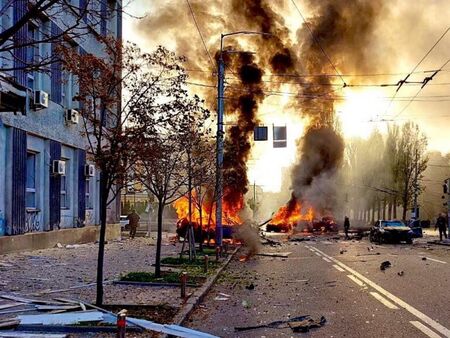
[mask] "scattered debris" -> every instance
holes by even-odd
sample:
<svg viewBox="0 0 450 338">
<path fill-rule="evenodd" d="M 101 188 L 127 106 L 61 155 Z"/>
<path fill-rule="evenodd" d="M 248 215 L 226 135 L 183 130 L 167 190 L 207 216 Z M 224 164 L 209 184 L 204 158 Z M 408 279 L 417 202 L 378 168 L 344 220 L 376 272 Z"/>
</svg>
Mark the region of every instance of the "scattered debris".
<svg viewBox="0 0 450 338">
<path fill-rule="evenodd" d="M 422 260 L 425 261 L 427 260 L 427 257 L 422 257 Z"/>
<path fill-rule="evenodd" d="M 250 303 L 246 300 L 242 300 L 242 303 L 241 303 L 243 307 L 247 309 L 251 307 Z"/>
<path fill-rule="evenodd" d="M 402 271 L 398 272 L 399 277 L 400 276 L 403 276 L 404 275 L 404 271 Z"/>
<path fill-rule="evenodd" d="M 310 317 L 306 319 L 299 321 L 292 321 L 288 323 L 289 327 L 291 328 L 293 332 L 307 332 L 312 328 L 318 328 L 323 326 L 326 322 L 326 319 L 323 315 L 320 319 L 316 320 Z"/>
<path fill-rule="evenodd" d="M 391 263 L 389 261 L 386 261 L 382 262 L 380 266 L 380 270 L 384 271 L 386 269 L 390 267 L 391 267 Z"/>
<path fill-rule="evenodd" d="M 214 299 L 217 301 L 228 301 L 231 297 L 232 296 L 224 293 L 218 293 L 218 297 L 217 295 Z"/>
<path fill-rule="evenodd" d="M 244 287 L 248 290 L 254 290 L 255 288 L 255 286 L 252 282 L 251 284 Z"/>
<path fill-rule="evenodd" d="M 55 246 L 55 248 L 63 248 L 63 245 L 62 244 L 58 242 Z"/>
<path fill-rule="evenodd" d="M 7 329 L 14 328 L 20 324 L 20 321 L 19 321 L 15 319 L 7 318 L 8 319 L 1 320 L 0 323 L 0 328 L 3 329 Z"/>
<path fill-rule="evenodd" d="M 13 302 L 15 303 L 0 304 L 0 310 L 8 309 L 12 307 L 16 307 L 24 304 L 20 302 Z"/>
<path fill-rule="evenodd" d="M 340 254 L 343 254 L 348 251 L 345 249 L 340 249 Z"/>
<path fill-rule="evenodd" d="M 284 258 L 288 258 L 288 256 L 293 252 L 274 252 L 276 253 L 268 252 L 258 253 L 257 256 L 262 256 L 275 257 Z"/>
<path fill-rule="evenodd" d="M 235 327 L 235 331 L 247 331 L 262 328 L 283 328 L 290 327 L 293 332 L 308 332 L 310 328 L 315 328 L 320 327 L 324 325 L 326 321 L 325 317 L 323 316 L 318 320 L 313 320 L 309 314 L 304 316 L 294 317 L 287 320 L 274 321 L 269 323 L 254 326 L 240 327 Z"/>
<path fill-rule="evenodd" d="M 97 310 L 88 310 L 90 311 L 72 312 L 60 313 L 56 314 L 28 315 L 20 315 L 16 317 L 20 321 L 20 325 L 74 325 L 79 324 L 85 322 L 101 322 L 104 318 L 104 314 Z"/>
</svg>

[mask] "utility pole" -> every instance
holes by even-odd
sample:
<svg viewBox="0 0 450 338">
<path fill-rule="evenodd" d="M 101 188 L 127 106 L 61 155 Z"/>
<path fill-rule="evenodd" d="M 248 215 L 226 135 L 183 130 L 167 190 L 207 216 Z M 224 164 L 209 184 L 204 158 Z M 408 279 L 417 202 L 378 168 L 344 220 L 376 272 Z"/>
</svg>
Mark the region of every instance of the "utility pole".
<svg viewBox="0 0 450 338">
<path fill-rule="evenodd" d="M 221 45 L 219 58 L 218 77 L 218 104 L 217 108 L 218 112 L 217 123 L 217 138 L 216 145 L 217 149 L 216 164 L 216 194 L 217 198 L 216 209 L 216 247 L 221 247 L 222 245 L 223 234 L 222 217 L 223 180 L 223 152 L 224 144 L 223 146 L 224 138 L 223 124 L 224 114 L 224 68 L 225 70 L 222 52 L 224 35 L 221 33 Z"/>
<path fill-rule="evenodd" d="M 419 160 L 418 155 L 418 151 L 416 148 L 415 155 L 415 169 L 414 188 L 414 207 L 413 205 L 414 211 L 414 221 L 418 221 L 419 219 L 418 200 L 418 192 L 419 188 L 418 181 L 418 162 Z"/>
<path fill-rule="evenodd" d="M 218 118 L 217 119 L 216 150 L 216 247 L 221 248 L 223 236 L 222 215 L 223 182 L 223 168 L 224 132 L 223 128 L 224 124 L 223 122 L 224 118 L 224 92 L 225 66 L 223 58 L 223 41 L 225 37 L 236 35 L 252 35 L 273 36 L 269 33 L 249 31 L 238 31 L 230 33 L 221 34 L 220 49 L 218 71 L 218 86 L 217 109 Z"/>
<path fill-rule="evenodd" d="M 253 189 L 253 220 L 255 220 L 256 212 L 256 183 L 254 180 Z"/>
</svg>

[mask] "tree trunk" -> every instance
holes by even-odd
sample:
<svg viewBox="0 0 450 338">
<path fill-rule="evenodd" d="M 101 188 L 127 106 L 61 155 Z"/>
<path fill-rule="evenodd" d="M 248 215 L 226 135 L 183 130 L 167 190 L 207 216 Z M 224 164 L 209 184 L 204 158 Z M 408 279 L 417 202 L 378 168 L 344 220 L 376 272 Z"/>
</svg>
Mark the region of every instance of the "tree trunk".
<svg viewBox="0 0 450 338">
<path fill-rule="evenodd" d="M 100 214 L 100 225 L 99 248 L 98 252 L 97 273 L 97 282 L 96 305 L 100 307 L 103 303 L 103 276 L 104 254 L 106 228 L 107 201 L 108 197 L 107 180 L 105 174 L 101 173 L 100 176 Z"/>
<path fill-rule="evenodd" d="M 161 275 L 161 258 L 162 236 L 162 228 L 163 218 L 164 204 L 162 200 L 158 200 L 158 213 L 157 218 L 158 216 L 157 225 L 157 244 L 156 248 L 155 269 L 155 277 L 160 279 Z"/>
<path fill-rule="evenodd" d="M 203 242 L 204 238 L 203 233 L 203 224 L 202 215 L 203 217 L 202 210 L 202 198 L 201 187 L 199 187 L 198 192 L 198 196 L 197 196 L 199 208 L 199 213 L 200 221 L 199 219 L 200 224 L 200 228 L 201 230 L 199 236 L 200 236 L 199 241 L 199 251 L 202 252 L 203 252 Z"/>
<path fill-rule="evenodd" d="M 385 221 L 386 217 L 386 207 L 387 201 L 386 203 L 386 198 L 383 198 L 382 209 L 383 207 L 382 212 L 382 217 Z"/>
<path fill-rule="evenodd" d="M 393 203 L 393 219 L 397 219 L 397 199 L 395 196 Z"/>
<path fill-rule="evenodd" d="M 388 206 L 388 219 L 391 220 L 392 218 L 392 201 L 389 201 Z"/>
</svg>

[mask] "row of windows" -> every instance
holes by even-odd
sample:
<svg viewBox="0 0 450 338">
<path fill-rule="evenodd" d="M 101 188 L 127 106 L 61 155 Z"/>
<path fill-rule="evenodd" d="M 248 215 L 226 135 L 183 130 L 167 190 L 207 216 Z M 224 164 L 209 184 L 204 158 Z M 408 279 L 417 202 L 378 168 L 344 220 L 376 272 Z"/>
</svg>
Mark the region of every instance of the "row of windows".
<svg viewBox="0 0 450 338">
<path fill-rule="evenodd" d="M 39 187 L 36 178 L 39 172 L 39 167 L 38 162 L 40 154 L 41 153 L 27 152 L 26 177 L 26 209 L 37 209 L 37 198 L 39 191 Z M 66 159 L 66 175 L 61 175 L 61 189 L 60 193 L 61 197 L 61 209 L 69 210 L 71 208 L 70 201 L 70 189 L 69 180 L 71 179 L 70 174 L 70 160 Z M 86 195 L 85 197 L 86 209 L 93 209 L 93 200 L 91 194 L 92 189 L 91 184 L 93 184 L 95 180 L 91 178 L 86 178 Z"/>
</svg>

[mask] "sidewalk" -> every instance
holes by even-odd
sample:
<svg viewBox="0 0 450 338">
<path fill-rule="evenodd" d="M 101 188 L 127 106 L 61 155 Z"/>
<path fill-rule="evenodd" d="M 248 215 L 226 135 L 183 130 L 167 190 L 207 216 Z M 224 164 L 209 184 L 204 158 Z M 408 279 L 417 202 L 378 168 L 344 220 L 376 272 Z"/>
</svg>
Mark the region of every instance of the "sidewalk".
<svg viewBox="0 0 450 338">
<path fill-rule="evenodd" d="M 79 299 L 91 303 L 95 301 L 95 288 L 98 248 L 98 244 L 81 244 L 79 245 L 67 245 L 60 248 L 56 248 L 0 255 L 0 294 L 14 292 L 22 295 L 41 294 L 45 297 L 62 297 Z M 104 279 L 109 281 L 119 278 L 120 274 L 125 274 L 131 271 L 153 271 L 156 248 L 154 239 L 140 237 L 133 240 L 127 239 L 112 241 L 105 245 Z M 126 303 L 156 305 L 164 303 L 176 307 L 180 306 L 181 302 L 178 291 L 160 287 L 145 287 L 105 284 L 105 290 L 104 303 L 124 304 Z M 169 233 L 163 233 L 162 257 L 178 254 L 181 247 L 179 243 L 175 244 L 169 242 Z M 53 291 L 90 284 L 95 284 L 91 286 L 60 292 Z"/>
</svg>

